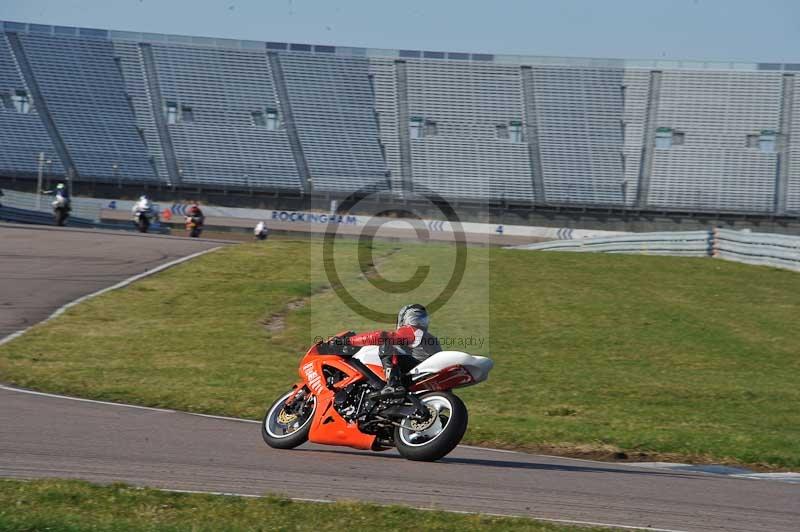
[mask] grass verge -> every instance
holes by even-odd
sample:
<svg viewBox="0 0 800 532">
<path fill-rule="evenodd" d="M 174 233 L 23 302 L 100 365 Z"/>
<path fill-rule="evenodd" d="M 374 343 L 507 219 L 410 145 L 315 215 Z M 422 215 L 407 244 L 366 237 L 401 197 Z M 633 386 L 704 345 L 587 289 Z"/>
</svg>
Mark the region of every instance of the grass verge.
<svg viewBox="0 0 800 532">
<path fill-rule="evenodd" d="M 470 409 L 470 427 L 465 442 L 577 456 L 742 464 L 762 469 L 799 468 L 800 392 L 796 318 L 800 315 L 800 274 L 707 259 L 562 253 L 470 248 L 463 282 L 433 318 L 432 332 L 454 340 L 474 339 L 476 343 L 460 349 L 492 356 L 497 365 L 488 382 L 460 392 Z M 47 391 L 207 413 L 259 418 L 268 403 L 296 379 L 297 361 L 316 335 L 325 336 L 349 327 L 361 331 L 387 326 L 353 312 L 328 286 L 318 240 L 248 244 L 214 253 L 70 309 L 61 317 L 0 348 L 0 380 Z M 381 291 L 357 269 L 358 245 L 352 240 L 337 245 L 335 258 L 342 281 L 354 298 L 388 313 L 413 300 L 428 301 L 446 285 L 453 267 L 453 248 L 443 245 L 377 244 L 370 250 L 382 276 L 395 284 L 408 279 L 422 263 L 432 265 L 427 280 L 407 294 Z M 265 328 L 274 315 L 282 316 L 278 330 Z"/>
<path fill-rule="evenodd" d="M 0 480 L 0 531 L 19 532 L 45 530 L 56 532 L 78 532 L 102 530 L 111 532 L 134 531 L 176 532 L 181 531 L 324 531 L 357 530 L 371 531 L 402 530 L 415 531 L 420 530 L 455 531 L 492 530 L 551 532 L 583 530 L 597 531 L 610 529 L 582 528 L 538 522 L 528 519 L 459 514 L 435 511 L 422 511 L 396 506 L 381 506 L 357 503 L 319 503 L 297 502 L 281 497 L 247 498 L 243 497 L 177 493 L 136 488 L 122 484 L 99 486 L 84 482 L 51 480 L 23 481 Z"/>
</svg>

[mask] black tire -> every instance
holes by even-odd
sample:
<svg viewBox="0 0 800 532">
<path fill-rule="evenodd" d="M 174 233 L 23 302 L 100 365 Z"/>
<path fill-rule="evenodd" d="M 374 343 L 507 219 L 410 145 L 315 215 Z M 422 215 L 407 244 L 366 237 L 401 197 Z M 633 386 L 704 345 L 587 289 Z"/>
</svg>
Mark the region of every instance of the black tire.
<svg viewBox="0 0 800 532">
<path fill-rule="evenodd" d="M 270 416 L 275 415 L 279 415 L 281 406 L 294 391 L 293 390 L 283 395 L 274 402 L 267 410 L 261 424 L 261 434 L 266 444 L 273 448 L 282 449 L 292 449 L 306 442 L 308 439 L 309 432 L 316 408 L 316 398 L 312 397 L 313 405 L 307 415 L 300 428 L 289 434 L 281 435 L 274 433 L 270 428 Z"/>
<path fill-rule="evenodd" d="M 439 415 L 440 420 L 444 425 L 443 429 L 430 440 L 419 443 L 409 441 L 406 437 L 407 432 L 400 427 L 395 427 L 394 437 L 396 446 L 400 454 L 407 459 L 417 461 L 437 461 L 453 450 L 460 442 L 467 429 L 468 421 L 468 412 L 462 400 L 450 392 L 429 392 L 419 396 L 423 403 L 427 403 L 434 399 L 440 399 L 450 403 L 450 412 L 446 422 L 442 421 L 443 415 Z M 402 424 L 409 425 L 410 419 L 404 419 Z"/>
<path fill-rule="evenodd" d="M 143 233 L 147 233 L 149 228 L 150 223 L 148 219 L 145 217 L 140 217 L 138 222 L 137 225 L 139 232 Z"/>
<path fill-rule="evenodd" d="M 65 226 L 68 215 L 65 209 L 61 208 L 57 208 L 55 212 L 55 222 L 57 226 Z"/>
</svg>

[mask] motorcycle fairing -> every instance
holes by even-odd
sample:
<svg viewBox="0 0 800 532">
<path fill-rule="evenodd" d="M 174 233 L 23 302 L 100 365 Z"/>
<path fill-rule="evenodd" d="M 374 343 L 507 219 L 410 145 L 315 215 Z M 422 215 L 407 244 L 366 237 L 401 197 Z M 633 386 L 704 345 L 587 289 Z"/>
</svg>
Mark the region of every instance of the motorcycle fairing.
<svg viewBox="0 0 800 532">
<path fill-rule="evenodd" d="M 374 373 L 385 380 L 383 365 L 380 359 L 379 352 L 380 351 L 379 346 L 368 345 L 361 348 L 353 357 L 366 365 Z"/>
<path fill-rule="evenodd" d="M 492 360 L 486 357 L 472 355 L 457 351 L 442 351 L 433 355 L 410 370 L 409 374 L 416 383 L 432 376 L 437 376 L 451 378 L 456 382 L 460 379 L 466 381 L 456 385 L 461 386 L 469 384 L 475 384 L 486 380 L 490 371 L 494 365 Z M 453 369 L 460 367 L 464 370 Z M 454 378 L 460 376 L 458 380 Z"/>
<path fill-rule="evenodd" d="M 365 378 L 362 374 L 348 364 L 341 358 L 335 356 L 319 355 L 313 347 L 302 361 L 299 371 L 305 385 L 316 396 L 317 404 L 309 433 L 309 441 L 322 444 L 346 446 L 366 450 L 372 449 L 376 436 L 363 433 L 359 430 L 357 423 L 349 422 L 340 416 L 333 406 L 335 392 Z M 348 376 L 334 384 L 333 389 L 329 389 L 325 381 L 323 366 L 334 367 Z"/>
<path fill-rule="evenodd" d="M 466 368 L 460 365 L 455 365 L 444 369 L 436 373 L 420 379 L 412 384 L 410 390 L 414 392 L 431 391 L 446 391 L 458 387 L 467 386 L 475 383 L 476 381 Z"/>
<path fill-rule="evenodd" d="M 486 357 L 472 355 L 457 351 L 442 351 L 433 355 L 416 366 L 408 372 L 414 383 L 411 387 L 411 391 L 442 391 L 479 383 L 487 379 L 489 371 L 493 368 L 493 361 Z M 380 375 L 382 370 L 378 346 L 365 346 L 356 353 L 353 358 L 360 360 L 376 373 Z"/>
</svg>

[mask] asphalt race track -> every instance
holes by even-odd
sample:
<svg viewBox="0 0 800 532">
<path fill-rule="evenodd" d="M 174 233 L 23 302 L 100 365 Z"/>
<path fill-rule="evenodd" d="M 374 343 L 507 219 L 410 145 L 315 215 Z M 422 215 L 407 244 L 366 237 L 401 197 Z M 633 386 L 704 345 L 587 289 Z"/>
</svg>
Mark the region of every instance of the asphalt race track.
<svg viewBox="0 0 800 532">
<path fill-rule="evenodd" d="M 115 231 L 103 231 L 4 224 L 0 224 L 0 339 L 18 330 L 23 329 L 46 318 L 57 308 L 71 301 L 163 264 L 187 255 L 220 246 L 220 242 Z"/>
<path fill-rule="evenodd" d="M 674 472 L 622 464 L 611 464 L 462 447 L 443 460 L 435 464 L 408 462 L 392 452 L 374 453 L 310 445 L 291 451 L 270 450 L 261 440 L 259 424 L 176 412 L 68 399 L 0 388 L 0 476 L 22 478 L 77 478 L 104 483 L 114 481 L 170 489 L 247 494 L 278 493 L 298 498 L 370 501 L 454 510 L 530 516 L 542 518 L 672 530 L 797 531 L 800 520 L 800 485 L 699 473 Z M 9 237 L 9 229 L 0 228 L 0 295 L 4 328 L 23 326 L 47 315 L 64 302 L 176 257 L 218 244 L 158 238 L 119 236 L 86 232 L 67 234 L 57 230 L 34 239 Z M 264 397 L 265 406 L 274 398 Z"/>
<path fill-rule="evenodd" d="M 338 448 L 307 445 L 293 451 L 270 450 L 261 440 L 258 424 L 177 413 L 100 404 L 0 390 L 0 476 L 28 478 L 41 477 L 78 478 L 101 482 L 121 481 L 162 488 L 247 494 L 279 493 L 302 498 L 360 500 L 467 511 L 478 511 L 681 530 L 743 530 L 796 531 L 800 518 L 800 486 L 775 482 L 726 478 L 717 475 L 675 473 L 628 466 L 461 448 L 437 464 L 409 462 L 393 454 L 367 453 Z"/>
</svg>

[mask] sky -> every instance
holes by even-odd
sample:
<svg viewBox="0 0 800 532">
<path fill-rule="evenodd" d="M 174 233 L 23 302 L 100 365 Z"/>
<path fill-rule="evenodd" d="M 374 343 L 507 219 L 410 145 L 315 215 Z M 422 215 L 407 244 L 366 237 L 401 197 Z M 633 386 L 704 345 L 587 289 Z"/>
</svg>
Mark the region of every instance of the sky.
<svg viewBox="0 0 800 532">
<path fill-rule="evenodd" d="M 497 0 L 159 0 L 0 0 L 0 20 L 160 33 L 376 48 L 613 58 L 725 60 L 800 63 L 800 0 Z"/>
</svg>

